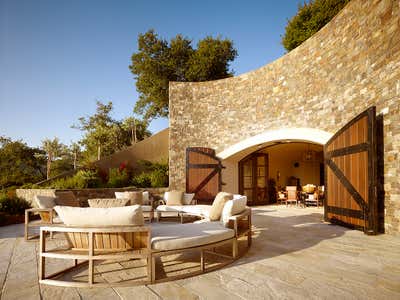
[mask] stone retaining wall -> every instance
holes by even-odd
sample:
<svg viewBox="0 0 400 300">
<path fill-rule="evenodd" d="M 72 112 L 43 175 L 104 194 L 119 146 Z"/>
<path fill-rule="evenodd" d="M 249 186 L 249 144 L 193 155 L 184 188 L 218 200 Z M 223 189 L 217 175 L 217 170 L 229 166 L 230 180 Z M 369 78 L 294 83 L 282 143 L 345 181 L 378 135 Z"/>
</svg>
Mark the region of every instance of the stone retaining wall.
<svg viewBox="0 0 400 300">
<path fill-rule="evenodd" d="M 52 196 L 56 196 L 58 192 L 72 191 L 79 202 L 81 206 L 88 206 L 87 201 L 88 199 L 97 198 L 115 198 L 115 192 L 132 191 L 149 191 L 152 196 L 156 199 L 160 199 L 167 190 L 168 192 L 168 188 L 102 188 L 96 189 L 71 189 L 67 190 L 49 189 L 17 189 L 16 192 L 17 196 L 26 200 L 34 207 L 36 207 L 36 204 L 33 198 L 37 195 Z"/>
<path fill-rule="evenodd" d="M 239 142 L 264 132 L 290 128 L 307 128 L 318 129 L 333 134 L 354 117 L 369 107 L 375 105 L 378 113 L 382 115 L 384 123 L 385 222 L 386 232 L 393 233 L 400 232 L 400 41 L 400 5 L 398 0 L 353 0 L 328 24 L 312 37 L 297 48 L 274 62 L 252 72 L 228 79 L 197 83 L 170 83 L 169 99 L 170 121 L 169 175 L 171 188 L 185 189 L 185 148 L 194 146 L 209 147 L 220 153 Z"/>
</svg>

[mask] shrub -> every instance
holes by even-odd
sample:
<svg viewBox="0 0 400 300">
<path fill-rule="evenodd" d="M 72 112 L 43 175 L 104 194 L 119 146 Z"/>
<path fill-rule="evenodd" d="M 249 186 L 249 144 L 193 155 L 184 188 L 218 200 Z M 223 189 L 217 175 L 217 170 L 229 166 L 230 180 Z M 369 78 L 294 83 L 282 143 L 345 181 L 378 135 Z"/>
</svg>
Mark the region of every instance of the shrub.
<svg viewBox="0 0 400 300">
<path fill-rule="evenodd" d="M 110 169 L 109 174 L 109 176 L 107 186 L 110 187 L 124 187 L 128 185 L 129 185 L 129 176 L 126 168 L 120 169 L 122 168 L 113 168 L 115 169 Z"/>
<path fill-rule="evenodd" d="M 167 187 L 169 182 L 168 173 L 168 165 L 166 165 L 158 164 L 150 174 L 151 184 L 152 187 Z"/>
<path fill-rule="evenodd" d="M 50 183 L 48 187 L 58 189 L 72 189 L 79 188 L 77 189 L 90 188 L 95 188 L 101 186 L 101 180 L 96 170 L 79 170 L 74 176 L 60 179 L 54 181 Z"/>
<path fill-rule="evenodd" d="M 140 174 L 133 177 L 132 179 L 132 183 L 135 187 L 146 188 L 151 186 L 151 181 L 150 174 L 144 172 Z"/>
<path fill-rule="evenodd" d="M 31 207 L 29 203 L 25 200 L 17 197 L 16 196 L 10 197 L 4 193 L 0 195 L 0 211 L 12 215 L 23 215 L 25 211 L 25 209 L 27 209 Z"/>
</svg>

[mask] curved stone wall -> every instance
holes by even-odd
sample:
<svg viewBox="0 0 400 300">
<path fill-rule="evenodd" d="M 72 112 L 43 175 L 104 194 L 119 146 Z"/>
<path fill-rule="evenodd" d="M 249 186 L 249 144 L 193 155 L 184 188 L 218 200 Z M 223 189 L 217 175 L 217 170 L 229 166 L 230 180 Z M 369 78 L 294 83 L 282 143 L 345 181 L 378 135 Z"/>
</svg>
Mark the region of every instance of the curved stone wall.
<svg viewBox="0 0 400 300">
<path fill-rule="evenodd" d="M 384 120 L 386 232 L 400 232 L 400 159 L 399 155 L 400 135 L 400 5 L 398 0 L 353 0 L 328 24 L 311 38 L 294 50 L 277 60 L 257 70 L 233 78 L 201 83 L 170 83 L 170 187 L 184 189 L 185 185 L 185 148 L 191 146 L 200 146 L 214 148 L 218 154 L 223 152 L 242 141 L 269 131 L 291 128 L 315 128 L 332 134 L 369 106 L 376 105 Z"/>
</svg>

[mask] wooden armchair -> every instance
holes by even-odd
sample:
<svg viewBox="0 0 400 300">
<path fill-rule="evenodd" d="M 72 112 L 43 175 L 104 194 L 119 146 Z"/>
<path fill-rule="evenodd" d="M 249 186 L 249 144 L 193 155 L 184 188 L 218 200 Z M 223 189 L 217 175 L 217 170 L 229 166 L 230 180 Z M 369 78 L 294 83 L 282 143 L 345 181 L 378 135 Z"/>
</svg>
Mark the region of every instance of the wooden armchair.
<svg viewBox="0 0 400 300">
<path fill-rule="evenodd" d="M 286 186 L 286 193 L 287 197 L 286 201 L 286 205 L 293 204 L 297 205 L 298 203 L 298 196 L 297 187 L 295 186 Z"/>
</svg>

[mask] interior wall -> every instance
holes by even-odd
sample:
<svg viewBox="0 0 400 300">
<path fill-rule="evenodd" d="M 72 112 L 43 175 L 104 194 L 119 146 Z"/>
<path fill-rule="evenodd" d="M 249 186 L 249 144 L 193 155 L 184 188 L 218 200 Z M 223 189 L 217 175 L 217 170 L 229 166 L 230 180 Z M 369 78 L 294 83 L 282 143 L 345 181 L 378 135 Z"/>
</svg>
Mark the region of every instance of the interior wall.
<svg viewBox="0 0 400 300">
<path fill-rule="evenodd" d="M 299 178 L 301 185 L 310 184 L 320 185 L 320 164 L 323 163 L 323 148 L 321 145 L 293 142 L 295 143 L 285 143 L 260 149 L 254 148 L 250 148 L 227 159 L 222 162 L 225 167 L 222 172 L 222 181 L 226 184 L 221 187 L 223 191 L 234 193 L 239 193 L 239 176 L 238 165 L 240 160 L 252 153 L 256 151 L 269 154 L 269 177 L 275 179 L 277 183 L 277 187 L 285 187 L 288 183 L 289 178 L 292 176 Z M 306 160 L 306 151 L 312 151 L 314 157 L 310 160 Z M 279 181 L 277 177 L 278 170 L 280 174 Z M 295 167 L 295 163 L 298 163 L 299 167 Z"/>
</svg>

